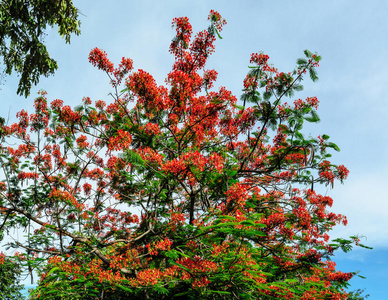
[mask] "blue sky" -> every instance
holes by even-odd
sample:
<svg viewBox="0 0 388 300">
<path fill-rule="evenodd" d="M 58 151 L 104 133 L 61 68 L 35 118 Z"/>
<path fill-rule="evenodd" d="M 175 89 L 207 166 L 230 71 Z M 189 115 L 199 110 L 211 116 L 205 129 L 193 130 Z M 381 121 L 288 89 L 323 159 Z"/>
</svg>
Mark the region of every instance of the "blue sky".
<svg viewBox="0 0 388 300">
<path fill-rule="evenodd" d="M 333 0 L 319 1 L 312 0 L 244 1 L 209 0 L 197 1 L 130 1 L 126 0 L 106 1 L 79 0 L 74 2 L 81 12 L 81 36 L 72 38 L 71 45 L 67 45 L 50 29 L 46 41 L 50 55 L 59 61 L 59 69 L 54 76 L 42 79 L 28 100 L 16 96 L 17 76 L 7 78 L 0 92 L 0 98 L 3 116 L 10 114 L 10 120 L 22 108 L 29 109 L 38 90 L 45 89 L 50 100 L 58 98 L 73 106 L 78 105 L 84 96 L 90 96 L 94 100 L 109 99 L 110 86 L 105 74 L 92 67 L 87 58 L 91 48 L 98 47 L 105 50 L 112 61 L 118 63 L 122 56 L 133 58 L 135 69 L 141 68 L 154 75 L 158 83 L 162 84 L 174 60 L 167 50 L 174 33 L 171 27 L 172 18 L 180 16 L 188 16 L 195 32 L 208 26 L 206 19 L 210 9 L 218 10 L 228 23 L 222 33 L 223 39 L 216 42 L 216 51 L 210 59 L 207 67 L 219 71 L 218 84 L 226 87 L 239 97 L 251 53 L 262 51 L 270 56 L 270 62 L 283 71 L 291 71 L 298 57 L 302 57 L 304 48 L 319 53 L 323 58 L 318 70 L 319 80 L 317 84 L 305 79 L 305 90 L 296 97 L 317 96 L 320 101 L 319 112 L 322 121 L 313 127 L 308 127 L 305 132 L 314 136 L 325 132 L 341 149 L 341 153 L 334 153 L 333 162 L 346 165 L 350 171 L 350 176 L 344 185 L 336 184 L 333 189 L 321 190 L 334 198 L 333 211 L 348 215 L 349 226 L 338 228 L 331 235 L 335 237 L 359 234 L 367 237 L 362 241 L 375 249 L 371 251 L 359 249 L 347 254 L 338 254 L 336 258 L 339 268 L 345 271 L 359 270 L 367 279 L 352 279 L 353 288 L 365 288 L 371 299 L 385 299 L 383 290 L 388 277 L 385 271 L 388 267 L 388 205 L 385 182 L 388 177 L 387 160 L 388 131 L 386 130 L 388 113 L 388 42 L 386 37 L 388 30 L 388 1 Z"/>
</svg>

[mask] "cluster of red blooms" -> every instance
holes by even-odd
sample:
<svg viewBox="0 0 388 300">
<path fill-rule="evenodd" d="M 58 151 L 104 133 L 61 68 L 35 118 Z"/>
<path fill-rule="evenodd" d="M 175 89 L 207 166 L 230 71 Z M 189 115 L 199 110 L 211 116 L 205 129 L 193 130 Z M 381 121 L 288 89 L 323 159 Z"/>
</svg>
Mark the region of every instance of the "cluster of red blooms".
<svg viewBox="0 0 388 300">
<path fill-rule="evenodd" d="M 227 204 L 233 203 L 234 206 L 239 207 L 243 207 L 248 196 L 247 187 L 239 183 L 238 183 L 230 187 L 230 188 L 227 192 Z"/>
<path fill-rule="evenodd" d="M 162 168 L 164 172 L 173 174 L 182 178 L 187 178 L 188 182 L 193 185 L 197 182 L 197 178 L 196 174 L 203 172 L 205 169 L 218 171 L 216 172 L 221 173 L 223 169 L 224 161 L 221 155 L 214 153 L 210 154 L 209 156 L 205 156 L 201 153 L 197 151 L 187 152 L 183 154 L 177 159 L 170 160 L 165 162 Z"/>
<path fill-rule="evenodd" d="M 107 58 L 107 56 L 106 52 L 97 48 L 95 48 L 90 52 L 89 57 L 89 62 L 93 65 L 106 72 L 109 73 L 113 72 L 114 68 L 114 66 L 112 62 Z"/>
<path fill-rule="evenodd" d="M 4 264 L 6 256 L 3 252 L 0 252 L 0 265 Z"/>
<path fill-rule="evenodd" d="M 113 150 L 118 151 L 125 149 L 128 149 L 131 143 L 132 139 L 131 135 L 126 131 L 119 129 L 117 132 L 116 136 L 110 138 L 109 141 L 108 146 L 109 150 Z"/>
<path fill-rule="evenodd" d="M 151 245 L 152 244 L 147 244 L 146 247 L 148 250 L 150 255 L 158 255 L 158 250 L 168 250 L 170 249 L 173 242 L 167 238 L 163 239 L 165 240 L 162 240 L 155 242 Z"/>
<path fill-rule="evenodd" d="M 317 98 L 315 97 L 307 97 L 305 101 L 304 101 L 301 99 L 295 100 L 294 103 L 294 109 L 297 110 L 303 109 L 305 107 L 311 107 L 315 109 L 318 109 L 319 102 Z"/>
<path fill-rule="evenodd" d="M 269 56 L 261 53 L 260 54 L 256 53 L 252 53 L 251 56 L 250 63 L 254 63 L 258 65 L 259 66 L 263 66 L 267 65 L 267 61 L 269 60 Z"/>
</svg>

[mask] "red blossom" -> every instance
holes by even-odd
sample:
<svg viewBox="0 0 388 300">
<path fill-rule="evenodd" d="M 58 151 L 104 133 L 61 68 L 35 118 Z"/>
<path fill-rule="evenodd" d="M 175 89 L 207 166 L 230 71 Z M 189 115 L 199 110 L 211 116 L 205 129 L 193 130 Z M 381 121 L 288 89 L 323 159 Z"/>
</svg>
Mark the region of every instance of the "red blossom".
<svg viewBox="0 0 388 300">
<path fill-rule="evenodd" d="M 105 51 L 101 50 L 97 48 L 95 48 L 90 52 L 89 57 L 89 61 L 93 66 L 97 66 L 100 69 L 104 71 L 109 73 L 113 72 L 114 67 L 112 62 L 110 62 Z"/>
<path fill-rule="evenodd" d="M 349 171 L 345 166 L 341 165 L 337 167 L 338 176 L 337 176 L 341 181 L 347 178 L 349 173 Z"/>
<path fill-rule="evenodd" d="M 120 150 L 129 148 L 130 145 L 132 141 L 132 138 L 129 132 L 119 129 L 117 132 L 116 136 L 110 138 L 108 143 L 108 147 L 109 151 L 115 150 L 118 151 Z"/>
<path fill-rule="evenodd" d="M 269 56 L 261 53 L 260 54 L 256 53 L 252 53 L 251 56 L 250 63 L 254 63 L 260 66 L 266 65 L 268 60 L 269 60 Z"/>
<path fill-rule="evenodd" d="M 85 148 L 89 146 L 89 143 L 87 141 L 87 137 L 85 135 L 81 135 L 76 141 L 78 146 L 81 148 Z"/>
</svg>

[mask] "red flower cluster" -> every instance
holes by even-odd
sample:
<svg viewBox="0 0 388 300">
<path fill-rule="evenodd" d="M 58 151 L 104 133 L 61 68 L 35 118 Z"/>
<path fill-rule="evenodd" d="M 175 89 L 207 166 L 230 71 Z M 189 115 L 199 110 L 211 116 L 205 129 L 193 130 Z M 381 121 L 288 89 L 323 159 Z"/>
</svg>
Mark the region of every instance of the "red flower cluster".
<svg viewBox="0 0 388 300">
<path fill-rule="evenodd" d="M 132 141 L 132 138 L 129 132 L 119 129 L 117 132 L 116 136 L 110 138 L 108 143 L 108 147 L 109 151 L 115 150 L 117 151 L 129 148 Z"/>
<path fill-rule="evenodd" d="M 112 62 L 110 62 L 108 58 L 106 52 L 97 48 L 95 48 L 90 52 L 89 57 L 89 62 L 93 65 L 106 72 L 109 73 L 113 72 L 114 66 Z"/>
</svg>

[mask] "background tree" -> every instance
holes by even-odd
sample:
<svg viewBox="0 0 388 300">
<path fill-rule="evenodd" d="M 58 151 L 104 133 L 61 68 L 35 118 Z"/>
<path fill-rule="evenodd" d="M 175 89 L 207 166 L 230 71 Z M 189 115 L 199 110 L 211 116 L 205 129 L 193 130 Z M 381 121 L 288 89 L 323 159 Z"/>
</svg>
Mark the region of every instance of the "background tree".
<svg viewBox="0 0 388 300">
<path fill-rule="evenodd" d="M 349 251 L 354 243 L 359 244 L 358 237 L 329 241 L 328 232 L 337 224 L 347 222 L 344 216 L 328 211 L 333 201 L 330 197 L 321 195 L 315 190 L 318 184 L 334 185 L 335 180 L 343 181 L 349 173 L 345 166 L 331 164 L 329 149 L 340 150 L 327 136 L 305 137 L 302 132 L 304 122 L 319 122 L 317 97 L 296 100 L 290 105 L 284 99 L 303 89 L 301 82 L 306 73 L 314 82 L 320 57 L 306 50 L 304 59 L 298 59 L 296 69 L 290 72 L 280 72 L 268 63 L 269 57 L 261 53 L 252 53 L 250 70 L 244 81 L 241 103 L 224 87 L 213 90 L 218 72 L 204 69 L 207 59 L 214 51 L 214 42 L 226 22 L 216 11 L 209 14 L 210 27 L 192 37 L 192 29 L 187 17 L 173 19 L 176 35 L 169 48 L 176 60 L 166 79 L 166 86 L 158 85 L 150 74 L 143 70 L 132 71 L 132 60 L 124 58 L 116 69 L 105 52 L 96 48 L 91 51 L 89 61 L 107 74 L 114 89 L 112 103 L 84 98 L 83 103 L 73 109 L 57 98 L 49 105 L 44 91 L 35 101 L 35 112 L 29 115 L 25 110 L 18 113 L 19 123 L 1 127 L 2 138 L 0 160 L 5 178 L 0 184 L 3 230 L 18 226 L 25 227 L 29 237 L 25 243 L 16 240 L 10 245 L 24 250 L 20 263 L 40 271 L 40 281 L 33 297 L 47 299 L 203 299 L 312 299 L 346 299 L 347 294 L 343 289 L 354 274 L 338 271 L 330 258 L 337 249 Z M 17 147 L 9 146 L 17 139 Z"/>
<path fill-rule="evenodd" d="M 9 75 L 14 71 L 20 75 L 20 79 L 17 91 L 17 94 L 27 96 L 29 95 L 32 85 L 36 85 L 42 75 L 48 76 L 54 73 L 58 66 L 56 61 L 50 57 L 45 45 L 43 41 L 47 25 L 52 26 L 57 25 L 60 36 L 65 38 L 67 44 L 69 43 L 71 34 L 79 34 L 80 21 L 78 19 L 78 11 L 73 5 L 72 0 L 2 0 L 0 3 L 0 54 L 3 59 L 5 73 Z"/>
<path fill-rule="evenodd" d="M 21 299 L 22 295 L 21 296 L 21 291 L 24 287 L 18 282 L 20 281 L 19 277 L 21 274 L 21 269 L 19 265 L 14 261 L 6 257 L 4 253 L 0 253 L 0 298 L 4 300 L 17 300 Z"/>
</svg>

